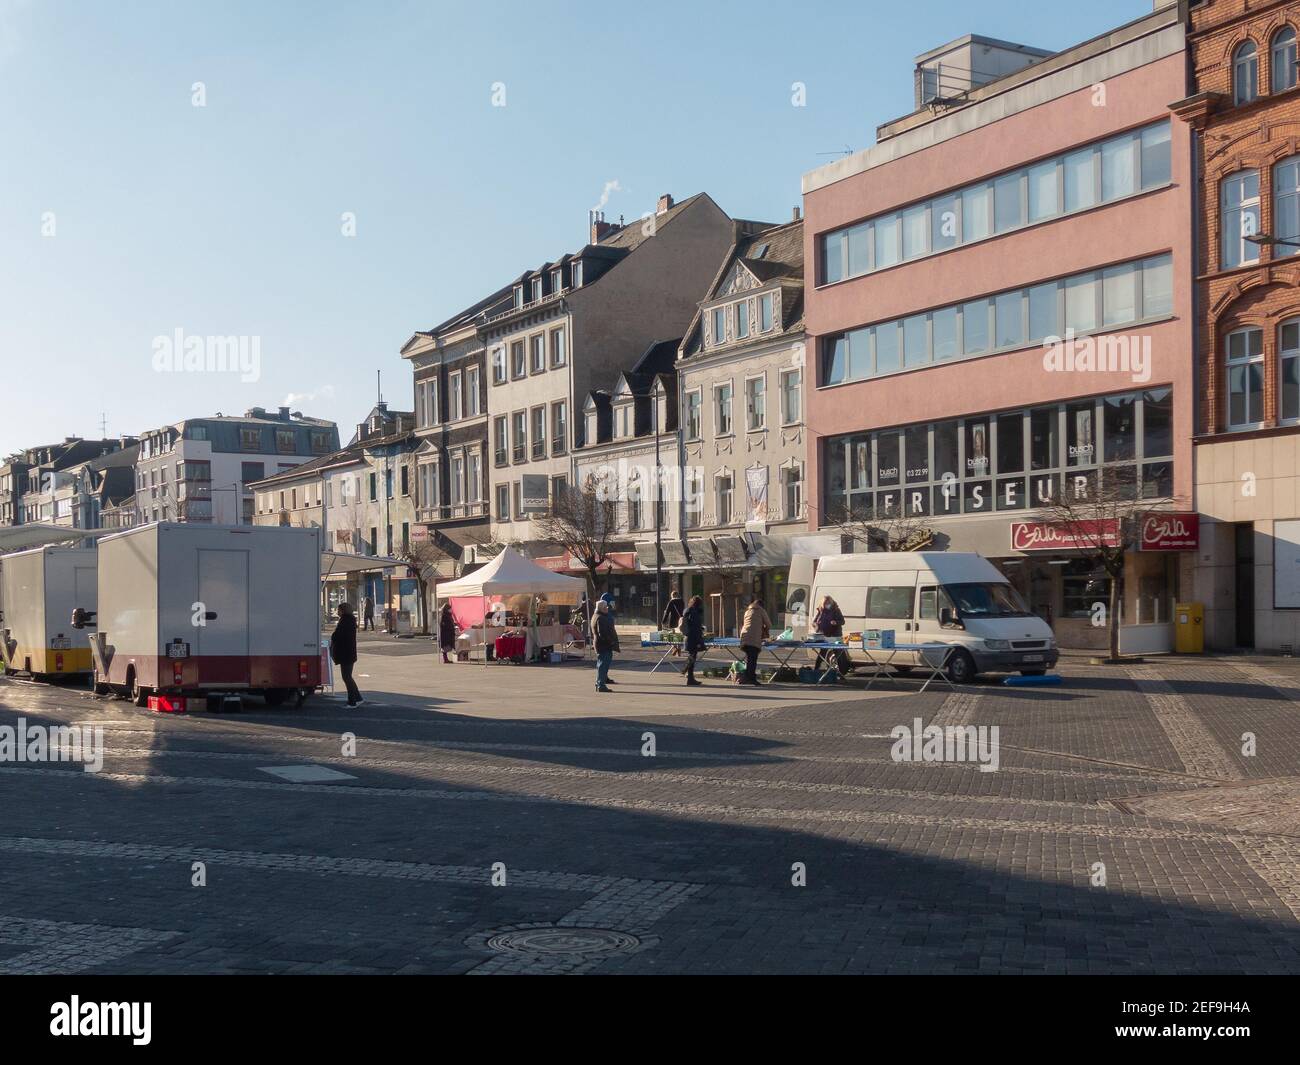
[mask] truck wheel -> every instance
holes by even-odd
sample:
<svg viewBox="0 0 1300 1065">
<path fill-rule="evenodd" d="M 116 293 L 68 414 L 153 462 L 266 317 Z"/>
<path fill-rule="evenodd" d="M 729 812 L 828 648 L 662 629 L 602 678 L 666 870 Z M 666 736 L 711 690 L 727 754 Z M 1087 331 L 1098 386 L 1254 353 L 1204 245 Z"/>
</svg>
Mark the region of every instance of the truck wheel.
<svg viewBox="0 0 1300 1065">
<path fill-rule="evenodd" d="M 971 682 L 978 673 L 973 659 L 968 652 L 961 650 L 953 655 L 947 671 L 947 675 L 950 681 L 955 684 L 963 684 Z"/>
<path fill-rule="evenodd" d="M 134 705 L 138 707 L 147 707 L 150 692 L 148 688 L 140 686 L 134 673 L 127 680 L 130 694 L 130 698 Z"/>
</svg>

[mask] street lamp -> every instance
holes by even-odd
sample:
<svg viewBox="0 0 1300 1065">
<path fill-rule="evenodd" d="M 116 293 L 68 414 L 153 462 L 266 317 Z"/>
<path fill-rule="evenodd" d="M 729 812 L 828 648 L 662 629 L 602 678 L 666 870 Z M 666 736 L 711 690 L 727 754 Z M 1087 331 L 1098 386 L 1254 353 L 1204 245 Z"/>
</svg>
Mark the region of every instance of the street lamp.
<svg viewBox="0 0 1300 1065">
<path fill-rule="evenodd" d="M 1269 234 L 1246 235 L 1245 240 L 1262 247 L 1267 246 L 1282 246 L 1300 248 L 1300 242 L 1279 238 Z"/>
</svg>

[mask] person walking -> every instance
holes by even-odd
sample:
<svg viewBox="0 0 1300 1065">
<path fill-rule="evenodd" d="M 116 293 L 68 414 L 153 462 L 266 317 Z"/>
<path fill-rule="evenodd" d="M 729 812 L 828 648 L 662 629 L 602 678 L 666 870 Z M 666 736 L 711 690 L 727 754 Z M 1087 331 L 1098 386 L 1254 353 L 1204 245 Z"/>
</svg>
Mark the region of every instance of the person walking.
<svg viewBox="0 0 1300 1065">
<path fill-rule="evenodd" d="M 739 636 L 740 646 L 746 655 L 746 666 L 744 674 L 739 683 L 757 686 L 759 682 L 757 675 L 757 663 L 763 641 L 770 636 L 771 621 L 759 597 L 755 596 L 751 601 L 746 610 Z"/>
<path fill-rule="evenodd" d="M 681 597 L 679 589 L 673 588 L 661 621 L 661 629 L 668 631 L 675 631 L 678 627 L 685 610 L 685 605 Z M 681 644 L 675 644 L 670 650 L 670 656 L 675 657 L 681 656 L 682 651 Z"/>
<path fill-rule="evenodd" d="M 593 626 L 595 631 L 594 640 L 596 652 L 596 691 L 601 692 L 609 692 L 608 681 L 608 672 L 613 660 L 614 651 L 621 650 L 612 610 L 607 602 L 601 600 L 597 605 Z"/>
<path fill-rule="evenodd" d="M 330 657 L 338 665 L 346 687 L 348 707 L 353 707 L 364 704 L 364 700 L 353 678 L 353 668 L 357 660 L 357 626 L 352 604 L 343 601 L 338 607 L 338 621 L 330 640 Z"/>
<path fill-rule="evenodd" d="M 455 651 L 457 632 L 456 624 L 452 614 L 451 603 L 447 602 L 442 607 L 439 617 L 439 644 L 442 655 L 442 660 L 445 664 L 450 661 L 449 654 Z"/>
<path fill-rule="evenodd" d="M 617 615 L 615 602 L 611 593 L 605 591 L 600 598 L 597 604 L 598 611 L 601 603 L 604 603 L 608 611 L 611 626 L 617 626 Z M 612 657 L 608 668 L 607 666 L 605 684 L 611 684 L 615 683 L 613 679 L 609 677 L 608 673 L 610 668 L 612 668 Z"/>
<path fill-rule="evenodd" d="M 836 602 L 830 595 L 826 595 L 813 620 L 814 630 L 819 634 L 830 639 L 840 639 L 843 633 L 844 617 Z M 820 671 L 827 659 L 833 656 L 841 673 L 847 672 L 842 652 L 819 651 L 817 655 L 817 667 Z"/>
<path fill-rule="evenodd" d="M 368 594 L 362 601 L 362 610 L 363 630 L 368 629 L 374 631 L 374 601 Z"/>
<path fill-rule="evenodd" d="M 681 626 L 684 637 L 684 648 L 686 655 L 686 685 L 691 686 L 701 686 L 701 682 L 696 679 L 694 673 L 697 657 L 705 648 L 702 596 L 697 595 L 692 597 L 682 617 Z"/>
</svg>

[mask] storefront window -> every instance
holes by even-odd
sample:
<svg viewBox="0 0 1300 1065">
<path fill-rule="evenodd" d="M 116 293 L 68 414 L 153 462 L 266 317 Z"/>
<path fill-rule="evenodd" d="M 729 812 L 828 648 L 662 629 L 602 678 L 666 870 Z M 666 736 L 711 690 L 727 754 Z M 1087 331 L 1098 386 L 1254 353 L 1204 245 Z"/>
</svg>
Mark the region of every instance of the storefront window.
<svg viewBox="0 0 1300 1065">
<path fill-rule="evenodd" d="M 958 454 L 959 424 L 956 420 L 937 424 L 934 428 L 934 480 L 943 481 L 946 477 L 955 480 L 961 477 Z"/>
<path fill-rule="evenodd" d="M 877 486 L 892 486 L 900 483 L 900 469 L 899 436 L 898 432 L 888 432 L 877 435 Z"/>
<path fill-rule="evenodd" d="M 1132 460 L 1136 453 L 1136 396 L 1129 395 L 1106 398 L 1103 402 L 1104 430 L 1104 458 L 1107 463 Z"/>
<path fill-rule="evenodd" d="M 855 437 L 851 442 L 852 460 L 852 467 L 851 488 L 855 491 L 871 487 L 871 446 L 870 437 L 866 436 Z"/>
<path fill-rule="evenodd" d="M 1095 407 L 1093 402 L 1089 401 L 1085 403 L 1071 404 L 1067 406 L 1067 465 L 1074 467 L 1096 464 L 1097 458 L 1094 431 L 1094 421 Z"/>
<path fill-rule="evenodd" d="M 991 453 L 989 437 L 989 423 L 987 419 L 968 419 L 965 423 L 965 472 L 967 477 L 986 477 L 991 471 Z"/>
<path fill-rule="evenodd" d="M 1057 469 L 1060 465 L 1058 426 L 1059 418 L 1057 408 L 1034 410 L 1031 414 L 1031 467 L 1036 470 Z"/>
<path fill-rule="evenodd" d="M 1024 472 L 1023 414 L 1020 412 L 998 416 L 997 470 L 1000 474 Z"/>
<path fill-rule="evenodd" d="M 1094 616 L 1097 603 L 1109 611 L 1110 591 L 1110 579 L 1102 568 L 1089 559 L 1075 558 L 1067 562 L 1063 569 L 1062 589 L 1063 593 L 1063 616 L 1077 618 Z"/>
<path fill-rule="evenodd" d="M 906 469 L 905 478 L 908 483 L 926 483 L 930 481 L 929 445 L 929 426 L 921 425 L 908 428 L 905 432 L 905 453 Z"/>
<path fill-rule="evenodd" d="M 1170 389 L 1143 392 L 1143 425 L 1144 453 L 1147 457 L 1172 455 L 1172 395 Z"/>
</svg>

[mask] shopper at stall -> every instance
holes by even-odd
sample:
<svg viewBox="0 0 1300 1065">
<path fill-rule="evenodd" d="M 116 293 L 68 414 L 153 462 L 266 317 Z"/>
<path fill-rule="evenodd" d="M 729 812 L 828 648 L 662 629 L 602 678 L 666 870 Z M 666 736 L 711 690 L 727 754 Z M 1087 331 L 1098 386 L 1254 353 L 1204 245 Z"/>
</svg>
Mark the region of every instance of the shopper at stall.
<svg viewBox="0 0 1300 1065">
<path fill-rule="evenodd" d="M 439 644 L 442 655 L 442 660 L 445 664 L 450 661 L 449 654 L 454 652 L 458 633 L 450 602 L 445 602 L 439 614 Z"/>
<path fill-rule="evenodd" d="M 611 625 L 617 625 L 617 614 L 615 601 L 611 593 L 605 591 L 600 598 L 597 604 L 598 610 L 602 602 L 606 605 L 610 618 Z M 608 668 L 607 671 L 605 684 L 611 684 L 615 683 L 613 679 L 608 676 Z M 610 667 L 612 669 L 612 658 Z"/>
<path fill-rule="evenodd" d="M 679 589 L 674 588 L 661 619 L 661 628 L 666 631 L 676 631 L 686 608 L 682 599 Z M 669 652 L 672 657 L 677 657 L 681 655 L 682 649 L 680 645 L 674 645 Z"/>
<path fill-rule="evenodd" d="M 746 657 L 745 671 L 739 683 L 749 685 L 758 685 L 757 663 L 763 641 L 770 636 L 771 621 L 759 597 L 754 597 L 747 607 L 739 635 L 740 646 Z"/>
<path fill-rule="evenodd" d="M 692 597 L 683 615 L 681 622 L 681 630 L 684 636 L 684 648 L 686 655 L 686 685 L 691 686 L 700 686 L 701 682 L 696 679 L 694 673 L 697 657 L 705 648 L 702 598 L 697 595 Z"/>
<path fill-rule="evenodd" d="M 844 621 L 844 615 L 831 595 L 826 595 L 816 613 L 813 622 L 814 631 L 829 639 L 842 639 Z M 831 653 L 819 651 L 817 655 L 817 666 L 820 671 L 827 659 L 833 657 L 842 673 L 846 672 L 846 660 L 842 650 Z"/>
<path fill-rule="evenodd" d="M 357 624 L 352 605 L 346 601 L 338 605 L 338 621 L 330 640 L 330 657 L 338 665 L 346 687 L 348 707 L 353 707 L 364 704 L 364 700 L 353 678 L 353 668 L 357 660 Z"/>
<path fill-rule="evenodd" d="M 614 652 L 621 649 L 612 611 L 608 603 L 602 600 L 597 605 L 594 623 L 594 641 L 596 653 L 596 691 L 601 692 L 609 692 L 608 681 L 608 672 L 613 659 Z"/>
</svg>

